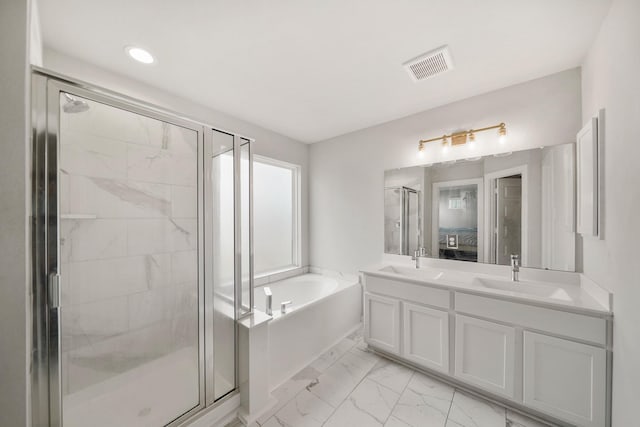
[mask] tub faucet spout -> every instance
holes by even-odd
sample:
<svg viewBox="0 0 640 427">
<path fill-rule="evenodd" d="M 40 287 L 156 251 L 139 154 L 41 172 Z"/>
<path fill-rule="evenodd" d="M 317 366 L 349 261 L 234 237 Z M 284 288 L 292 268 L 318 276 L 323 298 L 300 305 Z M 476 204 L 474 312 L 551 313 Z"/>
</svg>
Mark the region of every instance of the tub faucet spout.
<svg viewBox="0 0 640 427">
<path fill-rule="evenodd" d="M 265 286 L 263 289 L 266 297 L 265 310 L 267 315 L 272 315 L 272 293 L 270 287 Z"/>
<path fill-rule="evenodd" d="M 292 301 L 286 301 L 281 303 L 281 314 L 286 314 L 287 310 L 287 306 L 291 305 L 292 303 Z"/>
</svg>

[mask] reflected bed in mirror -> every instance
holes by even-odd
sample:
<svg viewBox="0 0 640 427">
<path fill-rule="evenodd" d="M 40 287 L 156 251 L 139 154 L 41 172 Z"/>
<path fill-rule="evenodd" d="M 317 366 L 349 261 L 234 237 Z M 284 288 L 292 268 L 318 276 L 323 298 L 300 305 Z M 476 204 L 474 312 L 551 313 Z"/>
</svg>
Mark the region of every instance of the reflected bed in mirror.
<svg viewBox="0 0 640 427">
<path fill-rule="evenodd" d="M 422 248 L 427 257 L 508 265 L 511 255 L 519 255 L 523 267 L 570 271 L 575 271 L 575 232 L 574 211 L 575 189 L 574 144 L 566 144 L 478 158 L 385 171 L 384 242 L 386 254 L 412 255 Z"/>
</svg>

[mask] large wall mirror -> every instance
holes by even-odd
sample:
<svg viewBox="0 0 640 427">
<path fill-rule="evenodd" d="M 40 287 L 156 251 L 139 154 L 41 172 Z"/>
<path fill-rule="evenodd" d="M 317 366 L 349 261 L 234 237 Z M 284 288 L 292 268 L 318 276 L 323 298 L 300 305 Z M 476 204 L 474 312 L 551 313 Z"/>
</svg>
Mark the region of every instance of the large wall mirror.
<svg viewBox="0 0 640 427">
<path fill-rule="evenodd" d="M 429 165 L 410 167 L 385 171 L 384 206 L 384 249 L 387 254 L 411 255 L 422 247 L 429 257 L 474 262 L 508 265 L 512 254 L 519 255 L 523 267 L 570 271 L 575 271 L 575 218 L 574 211 L 575 189 L 574 143 Z"/>
</svg>

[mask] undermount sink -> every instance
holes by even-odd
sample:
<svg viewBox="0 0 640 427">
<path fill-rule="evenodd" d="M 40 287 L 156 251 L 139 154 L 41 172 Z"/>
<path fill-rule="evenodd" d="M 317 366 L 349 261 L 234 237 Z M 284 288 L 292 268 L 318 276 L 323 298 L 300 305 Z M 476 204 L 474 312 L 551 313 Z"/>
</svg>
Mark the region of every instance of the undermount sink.
<svg viewBox="0 0 640 427">
<path fill-rule="evenodd" d="M 385 266 L 378 271 L 380 271 L 402 275 L 408 277 L 434 281 L 439 281 L 444 280 L 456 282 L 470 282 L 470 275 L 467 273 L 423 267 L 419 268 L 396 266 Z"/>
<path fill-rule="evenodd" d="M 573 299 L 566 289 L 557 286 L 553 286 L 542 282 L 528 281 L 522 281 L 514 282 L 505 280 L 484 278 L 475 278 L 472 283 L 479 287 L 510 292 L 515 294 L 519 294 L 553 299 L 567 301 L 572 301 Z"/>
</svg>

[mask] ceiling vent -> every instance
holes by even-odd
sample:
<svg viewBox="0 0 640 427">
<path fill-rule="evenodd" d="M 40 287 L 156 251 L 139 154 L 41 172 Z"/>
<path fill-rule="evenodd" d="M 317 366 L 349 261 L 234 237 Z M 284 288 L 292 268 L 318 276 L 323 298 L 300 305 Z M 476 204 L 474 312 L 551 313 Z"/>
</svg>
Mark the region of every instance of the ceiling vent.
<svg viewBox="0 0 640 427">
<path fill-rule="evenodd" d="M 447 46 L 443 46 L 411 60 L 403 64 L 414 81 L 421 81 L 446 72 L 454 68 L 450 52 Z"/>
</svg>

